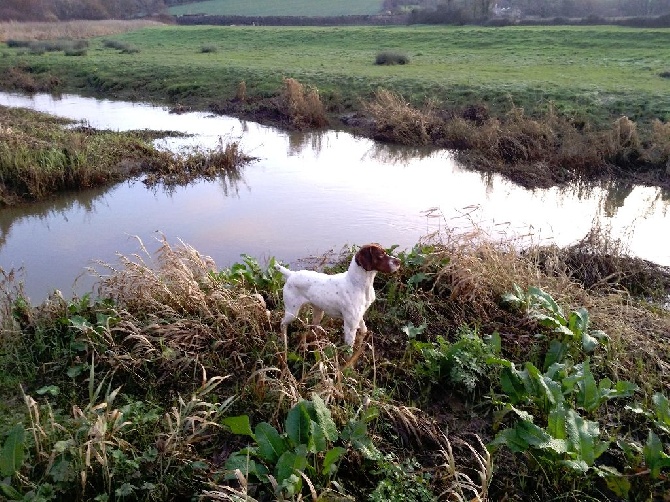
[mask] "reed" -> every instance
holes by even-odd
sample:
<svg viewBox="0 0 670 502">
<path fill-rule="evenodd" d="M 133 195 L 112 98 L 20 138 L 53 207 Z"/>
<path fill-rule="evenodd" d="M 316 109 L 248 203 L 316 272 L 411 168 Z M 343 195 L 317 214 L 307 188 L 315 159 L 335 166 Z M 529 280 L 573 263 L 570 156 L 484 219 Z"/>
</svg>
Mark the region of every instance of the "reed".
<svg viewBox="0 0 670 502">
<path fill-rule="evenodd" d="M 23 41 L 46 40 L 76 40 L 107 36 L 136 30 L 142 28 L 160 26 L 159 22 L 148 20 L 106 20 L 98 21 L 76 20 L 74 21 L 50 22 L 0 22 L 0 41 L 6 42 L 12 40 Z"/>
</svg>

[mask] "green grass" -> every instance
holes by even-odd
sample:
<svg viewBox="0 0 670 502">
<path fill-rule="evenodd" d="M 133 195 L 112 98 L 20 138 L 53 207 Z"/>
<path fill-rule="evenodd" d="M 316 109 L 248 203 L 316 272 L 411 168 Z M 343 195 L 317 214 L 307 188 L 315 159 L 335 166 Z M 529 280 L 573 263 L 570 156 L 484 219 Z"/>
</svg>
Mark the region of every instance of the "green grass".
<svg viewBox="0 0 670 502">
<path fill-rule="evenodd" d="M 111 38 L 139 49 L 137 54 L 122 54 L 103 46 L 102 40 L 92 40 L 86 57 L 71 58 L 59 53 L 36 55 L 5 48 L 0 63 L 1 72 L 22 63 L 36 78 L 44 74 L 59 78 L 59 90 L 168 103 L 178 102 L 204 108 L 213 102 L 234 97 L 239 81 L 246 81 L 248 97 L 274 95 L 281 86 L 282 77 L 292 77 L 305 84 L 317 86 L 325 99 L 356 108 L 380 86 L 399 93 L 416 105 L 433 98 L 450 107 L 483 102 L 495 113 L 505 113 L 512 102 L 530 112 L 543 111 L 552 101 L 560 112 L 588 117 L 596 122 L 627 114 L 632 120 L 670 119 L 670 96 L 667 79 L 660 76 L 670 69 L 670 29 L 644 30 L 615 27 L 518 27 L 496 28 L 466 27 L 186 27 L 164 26 L 118 35 Z M 403 52 L 412 63 L 406 65 L 382 66 L 373 64 L 379 51 Z M 203 45 L 216 45 L 217 53 L 201 53 Z"/>
<path fill-rule="evenodd" d="M 169 14 L 177 16 L 189 14 L 228 15 L 253 16 L 330 16 L 353 15 L 369 15 L 379 13 L 381 6 L 381 0 L 343 0 L 335 2 L 324 0 L 284 0 L 279 2 L 275 0 L 250 1 L 240 0 L 208 0 L 170 7 Z"/>
</svg>

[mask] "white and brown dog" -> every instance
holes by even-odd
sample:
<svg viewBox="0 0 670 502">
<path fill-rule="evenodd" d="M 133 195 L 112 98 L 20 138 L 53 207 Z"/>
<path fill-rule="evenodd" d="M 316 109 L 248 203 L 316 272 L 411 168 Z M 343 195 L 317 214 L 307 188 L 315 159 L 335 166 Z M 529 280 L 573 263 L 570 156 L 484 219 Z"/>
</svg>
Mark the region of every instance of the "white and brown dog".
<svg viewBox="0 0 670 502">
<path fill-rule="evenodd" d="M 326 313 L 331 317 L 344 319 L 344 341 L 353 348 L 358 328 L 364 335 L 367 331 L 363 316 L 375 298 L 373 282 L 377 272 L 390 273 L 397 271 L 400 266 L 400 260 L 387 254 L 379 244 L 366 244 L 354 256 L 346 272 L 330 275 L 308 270 L 292 271 L 278 264 L 277 269 L 285 276 L 286 280 L 283 290 L 283 296 L 285 307 L 285 314 L 281 323 L 282 334 L 286 344 L 288 325 L 296 318 L 302 306 L 309 303 L 313 309 L 313 325 L 318 326 Z"/>
</svg>

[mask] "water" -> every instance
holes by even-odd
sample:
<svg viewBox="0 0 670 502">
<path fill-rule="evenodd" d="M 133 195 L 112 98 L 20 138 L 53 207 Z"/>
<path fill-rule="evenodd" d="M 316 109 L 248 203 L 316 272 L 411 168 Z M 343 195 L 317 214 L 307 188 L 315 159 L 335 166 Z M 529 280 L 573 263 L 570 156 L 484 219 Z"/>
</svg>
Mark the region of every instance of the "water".
<svg viewBox="0 0 670 502">
<path fill-rule="evenodd" d="M 466 230 L 476 224 L 495 237 L 501 235 L 528 235 L 536 242 L 554 242 L 563 246 L 583 238 L 596 220 L 627 243 L 631 254 L 670 266 L 670 249 L 658 241 L 668 223 L 668 193 L 656 188 L 620 186 L 537 190 L 526 190 L 496 175 L 486 176 L 459 167 L 448 151 L 391 147 L 339 131 L 315 133 L 291 133 L 231 118 L 196 112 L 179 115 L 170 114 L 166 108 L 133 103 L 78 97 L 0 93 L 0 104 L 33 109 L 88 122 L 92 127 L 116 130 L 150 129 L 179 131 L 193 136 L 158 140 L 158 147 L 176 149 L 191 145 L 214 147 L 220 142 L 239 141 L 243 151 L 259 159 L 242 169 L 242 179 L 234 183 L 227 180 L 203 181 L 170 191 L 146 188 L 138 179 L 107 189 L 95 189 L 21 207 L 0 209 L 0 267 L 6 270 L 22 267 L 26 291 L 34 303 L 42 300 L 54 289 L 79 295 L 92 289 L 94 281 L 84 270 L 96 260 L 117 264 L 117 253 L 128 254 L 139 252 L 138 236 L 152 253 L 158 246 L 157 236 L 164 235 L 172 245 L 182 241 L 215 260 L 219 267 L 231 266 L 245 252 L 264 262 L 272 255 L 295 266 L 299 259 L 356 244 L 375 242 L 408 248 L 428 234 L 450 226 Z"/>
</svg>

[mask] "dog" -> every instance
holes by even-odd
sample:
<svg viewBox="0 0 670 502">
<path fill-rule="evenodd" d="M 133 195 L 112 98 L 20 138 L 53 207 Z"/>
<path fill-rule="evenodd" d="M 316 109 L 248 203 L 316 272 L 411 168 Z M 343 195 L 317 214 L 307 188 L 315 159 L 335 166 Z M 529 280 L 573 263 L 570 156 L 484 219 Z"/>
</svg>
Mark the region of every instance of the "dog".
<svg viewBox="0 0 670 502">
<path fill-rule="evenodd" d="M 285 312 L 281 325 L 281 330 L 286 347 L 288 325 L 296 319 L 302 306 L 309 303 L 313 309 L 313 325 L 318 326 L 326 313 L 330 317 L 343 319 L 344 329 L 344 342 L 353 348 L 358 328 L 364 336 L 367 331 L 363 316 L 375 299 L 375 293 L 373 285 L 374 278 L 378 272 L 392 273 L 400 269 L 400 260 L 387 254 L 379 244 L 368 244 L 363 246 L 355 253 L 346 272 L 331 275 L 309 270 L 292 271 L 278 264 L 277 268 L 286 279 L 283 289 Z"/>
</svg>

